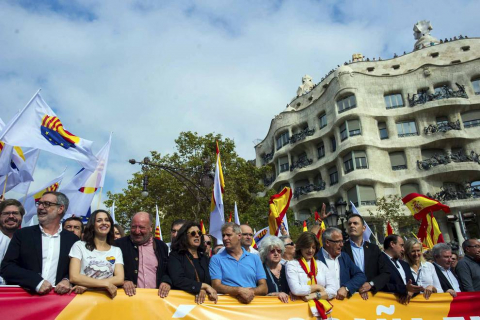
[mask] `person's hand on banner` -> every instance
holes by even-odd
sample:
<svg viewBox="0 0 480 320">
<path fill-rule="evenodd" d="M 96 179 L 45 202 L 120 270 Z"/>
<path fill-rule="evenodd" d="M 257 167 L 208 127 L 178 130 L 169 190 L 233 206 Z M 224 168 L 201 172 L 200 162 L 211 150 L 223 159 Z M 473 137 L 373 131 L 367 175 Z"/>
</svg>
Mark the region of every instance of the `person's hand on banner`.
<svg viewBox="0 0 480 320">
<path fill-rule="evenodd" d="M 123 287 L 124 290 L 127 295 L 130 296 L 130 297 L 135 295 L 136 293 L 136 287 L 132 281 L 125 281 Z"/>
<path fill-rule="evenodd" d="M 160 287 L 159 285 L 158 293 L 159 297 L 164 298 L 166 298 L 168 295 L 171 288 L 171 286 L 167 283 L 161 283 Z"/>
</svg>

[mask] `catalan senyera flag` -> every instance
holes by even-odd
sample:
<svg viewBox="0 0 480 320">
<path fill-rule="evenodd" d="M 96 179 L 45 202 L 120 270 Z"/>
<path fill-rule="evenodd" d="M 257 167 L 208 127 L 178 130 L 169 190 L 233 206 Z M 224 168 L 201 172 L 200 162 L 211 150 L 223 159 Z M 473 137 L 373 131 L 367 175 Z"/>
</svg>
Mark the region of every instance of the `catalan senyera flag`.
<svg viewBox="0 0 480 320">
<path fill-rule="evenodd" d="M 426 214 L 422 219 L 421 225 L 417 236 L 424 246 L 430 249 L 432 249 L 435 244 L 440 243 L 444 243 L 444 240 L 438 224 L 432 212 Z"/>
<path fill-rule="evenodd" d="M 392 227 L 389 221 L 387 221 L 386 232 L 386 236 L 393 234 L 394 234 L 393 228 Z"/>
<path fill-rule="evenodd" d="M 158 205 L 156 205 L 156 215 L 155 232 L 155 238 L 161 240 L 163 240 L 161 230 L 160 220 L 159 216 Z"/>
<path fill-rule="evenodd" d="M 421 221 L 424 216 L 430 212 L 441 210 L 446 213 L 450 213 L 450 208 L 436 200 L 432 199 L 420 194 L 414 193 L 410 193 L 403 198 L 402 201 L 412 213 L 415 219 Z"/>
<path fill-rule="evenodd" d="M 268 217 L 270 234 L 273 235 L 278 235 L 282 221 L 289 207 L 292 195 L 292 191 L 289 187 L 285 187 L 281 192 L 271 197 L 269 203 L 269 213 Z"/>
<path fill-rule="evenodd" d="M 252 243 L 250 247 L 255 248 L 253 249 L 258 249 L 257 243 L 256 243 L 255 239 L 256 229 L 254 229 L 254 236 L 252 240 Z"/>
<path fill-rule="evenodd" d="M 202 234 L 202 235 L 206 235 L 207 234 L 202 218 L 200 221 L 200 227 Z"/>
<path fill-rule="evenodd" d="M 22 203 L 24 203 L 25 213 L 23 220 L 22 225 L 25 226 L 33 225 L 33 217 L 37 214 L 37 209 L 35 204 L 39 201 L 44 193 L 48 191 L 56 191 L 58 190 L 65 173 L 65 170 L 61 175 L 54 179 L 49 182 L 45 185 L 35 191 L 18 200 Z"/>
<path fill-rule="evenodd" d="M 73 177 L 71 181 L 61 187 L 60 191 L 64 193 L 70 200 L 70 204 L 67 212 L 64 217 L 65 219 L 71 217 L 72 215 L 79 216 L 85 216 L 92 203 L 94 196 L 98 189 L 102 188 L 107 167 L 112 136 L 110 135 L 108 142 L 100 149 L 96 156 L 97 161 L 91 165 L 96 165 L 93 171 L 87 169 L 86 167 L 82 169 Z"/>
<path fill-rule="evenodd" d="M 308 230 L 307 224 L 305 219 L 304 221 L 303 224 L 303 230 L 301 231 L 305 232 L 309 231 Z"/>
<path fill-rule="evenodd" d="M 66 130 L 58 117 L 37 92 L 23 109 L 15 115 L 9 123 L 5 127 L 0 134 L 0 140 L 10 145 L 36 148 L 50 152 L 61 156 L 79 161 L 84 167 L 90 170 L 95 170 L 96 164 L 96 158 L 91 151 L 92 142 L 79 137 Z"/>
<path fill-rule="evenodd" d="M 216 238 L 218 244 L 223 244 L 221 230 L 222 225 L 225 223 L 224 210 L 223 195 L 225 186 L 218 144 L 217 140 L 216 147 L 216 156 L 217 154 L 216 165 L 214 183 L 211 203 L 210 218 L 210 234 Z"/>
<path fill-rule="evenodd" d="M 253 240 L 255 244 L 255 250 L 259 246 L 262 240 L 268 235 L 269 235 L 269 227 L 266 227 L 256 232 L 256 229 L 254 232 L 254 238 Z M 252 244 L 253 246 L 253 243 Z"/>
</svg>

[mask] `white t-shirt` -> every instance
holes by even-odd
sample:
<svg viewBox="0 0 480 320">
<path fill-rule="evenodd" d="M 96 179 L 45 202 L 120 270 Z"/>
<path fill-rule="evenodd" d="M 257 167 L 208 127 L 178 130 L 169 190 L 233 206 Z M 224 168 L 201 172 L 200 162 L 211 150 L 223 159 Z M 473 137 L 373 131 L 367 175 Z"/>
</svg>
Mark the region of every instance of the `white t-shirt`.
<svg viewBox="0 0 480 320">
<path fill-rule="evenodd" d="M 69 256 L 81 260 L 81 266 L 80 273 L 95 279 L 106 279 L 114 276 L 115 264 L 124 264 L 123 260 L 123 256 L 120 248 L 113 246 L 107 251 L 99 251 L 95 249 L 92 251 L 86 249 L 86 243 L 83 241 L 77 241 L 72 247 Z"/>
<path fill-rule="evenodd" d="M 5 255 L 9 244 L 11 239 L 0 231 L 0 265 Z M 4 279 L 1 276 L 0 278 L 0 285 L 4 285 L 5 283 Z"/>
</svg>

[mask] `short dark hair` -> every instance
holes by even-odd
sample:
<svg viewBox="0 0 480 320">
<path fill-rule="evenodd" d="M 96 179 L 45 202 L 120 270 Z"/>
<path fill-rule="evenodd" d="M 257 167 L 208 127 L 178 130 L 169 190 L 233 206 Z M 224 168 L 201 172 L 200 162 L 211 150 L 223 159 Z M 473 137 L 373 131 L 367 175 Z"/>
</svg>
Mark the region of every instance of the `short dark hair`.
<svg viewBox="0 0 480 320">
<path fill-rule="evenodd" d="M 395 245 L 397 243 L 398 239 L 400 236 L 395 234 L 391 234 L 385 238 L 383 246 L 384 246 L 384 250 L 388 250 L 386 249 L 390 248 L 390 244 L 392 241 Z"/>
<path fill-rule="evenodd" d="M 7 206 L 11 206 L 12 205 L 17 207 L 22 217 L 24 216 L 25 212 L 25 210 L 22 204 L 18 200 L 14 199 L 7 199 L 1 202 L 0 203 L 0 214 Z"/>
<path fill-rule="evenodd" d="M 95 238 L 95 225 L 96 215 L 100 213 L 105 213 L 107 216 L 111 226 L 107 238 L 107 244 L 112 245 L 114 244 L 114 225 L 113 220 L 111 216 L 107 211 L 101 209 L 99 210 L 95 210 L 91 215 L 85 227 L 83 239 L 85 241 L 86 245 L 85 245 L 88 250 L 92 251 L 96 248 L 94 240 Z"/>
<path fill-rule="evenodd" d="M 68 197 L 64 194 L 60 192 L 56 191 L 48 191 L 42 194 L 44 195 L 51 194 L 52 194 L 56 196 L 57 200 L 56 200 L 59 204 L 64 206 L 64 211 L 62 217 L 63 219 L 63 217 L 67 211 L 69 206 L 69 201 Z"/>
<path fill-rule="evenodd" d="M 171 229 L 173 229 L 174 226 L 177 225 L 182 224 L 182 225 L 188 221 L 181 219 L 177 219 L 173 221 L 171 225 Z"/>
<path fill-rule="evenodd" d="M 355 213 L 350 214 L 347 218 L 347 223 L 351 218 L 358 217 L 361 221 L 362 225 L 365 225 L 365 221 L 363 217 L 359 214 Z"/>
<path fill-rule="evenodd" d="M 315 244 L 315 255 L 317 254 L 320 249 L 320 245 L 319 241 L 314 233 L 310 232 L 303 232 L 299 237 L 296 243 L 295 255 L 295 259 L 301 259 L 302 257 L 301 250 L 307 248 L 308 248 L 314 244 Z"/>
<path fill-rule="evenodd" d="M 119 232 L 122 238 L 123 237 L 125 236 L 125 232 L 123 227 L 117 223 L 115 223 L 114 226 L 115 229 L 116 227 Z"/>
<path fill-rule="evenodd" d="M 66 223 L 66 222 L 71 221 L 75 221 L 80 222 L 81 226 L 81 231 L 83 234 L 84 230 L 84 225 L 82 219 L 80 217 L 72 216 L 64 220 L 64 222 L 62 224 L 62 228 L 64 228 Z"/>
<path fill-rule="evenodd" d="M 179 253 L 184 253 L 188 252 L 188 235 L 187 231 L 192 227 L 197 227 L 199 228 L 201 234 L 201 229 L 199 224 L 195 222 L 189 221 L 185 221 L 181 228 L 179 230 L 175 239 L 176 240 L 172 242 L 171 247 L 172 251 L 175 251 Z M 198 249 L 198 252 L 203 252 L 205 251 L 205 247 L 203 243 L 203 239 L 201 235 L 200 240 L 200 245 Z"/>
</svg>

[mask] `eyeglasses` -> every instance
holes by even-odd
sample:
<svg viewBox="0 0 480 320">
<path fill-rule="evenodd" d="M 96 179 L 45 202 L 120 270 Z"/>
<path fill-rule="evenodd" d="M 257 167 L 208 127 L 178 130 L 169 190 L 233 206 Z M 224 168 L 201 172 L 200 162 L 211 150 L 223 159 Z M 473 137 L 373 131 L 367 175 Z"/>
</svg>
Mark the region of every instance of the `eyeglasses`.
<svg viewBox="0 0 480 320">
<path fill-rule="evenodd" d="M 242 233 L 242 236 L 246 236 L 245 237 L 247 236 L 252 237 L 255 235 L 251 233 Z"/>
<path fill-rule="evenodd" d="M 274 254 L 276 253 L 281 254 L 282 252 L 282 250 L 280 249 L 273 249 L 269 251 L 271 252 L 269 253 Z"/>
<path fill-rule="evenodd" d="M 480 245 L 468 245 L 468 247 L 472 247 L 476 249 L 479 249 L 480 247 Z"/>
<path fill-rule="evenodd" d="M 198 235 L 199 236 L 201 236 L 201 232 L 199 231 L 194 231 L 196 230 L 192 231 L 188 234 L 190 234 L 190 236 L 194 237 Z"/>
<path fill-rule="evenodd" d="M 344 241 L 342 240 L 335 240 L 327 239 L 325 240 L 336 244 L 341 243 Z"/>
<path fill-rule="evenodd" d="M 211 245 L 211 241 L 204 241 L 204 244 L 210 246 Z"/>
<path fill-rule="evenodd" d="M 288 246 L 295 246 L 295 244 L 293 241 L 289 243 L 286 243 L 283 245 Z"/>
<path fill-rule="evenodd" d="M 46 201 L 45 202 L 39 201 L 35 203 L 36 207 L 39 207 L 41 204 L 44 208 L 48 208 L 55 205 L 63 205 L 59 203 L 54 203 Z"/>
<path fill-rule="evenodd" d="M 171 229 L 171 233 L 176 233 L 179 231 L 175 229 Z"/>
<path fill-rule="evenodd" d="M 19 216 L 21 215 L 20 212 L 16 211 L 10 211 L 8 212 L 2 212 L 1 215 L 3 217 L 7 217 L 11 215 L 15 216 Z"/>
</svg>

